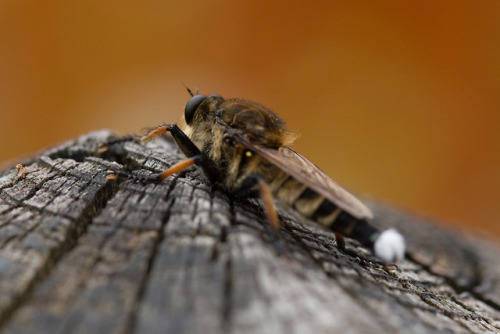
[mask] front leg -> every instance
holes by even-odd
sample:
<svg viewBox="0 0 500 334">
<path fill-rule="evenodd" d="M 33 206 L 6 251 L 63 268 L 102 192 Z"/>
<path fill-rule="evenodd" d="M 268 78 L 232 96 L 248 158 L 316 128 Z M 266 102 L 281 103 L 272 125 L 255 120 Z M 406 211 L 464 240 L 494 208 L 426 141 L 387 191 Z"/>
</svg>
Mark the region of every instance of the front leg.
<svg viewBox="0 0 500 334">
<path fill-rule="evenodd" d="M 168 125 L 163 125 L 149 132 L 148 134 L 141 138 L 141 142 L 144 144 L 165 133 L 170 132 L 180 150 L 189 158 L 201 154 L 201 152 L 199 149 L 183 131 L 175 124 L 166 124 Z"/>
<path fill-rule="evenodd" d="M 188 157 L 202 154 L 196 146 L 182 130 L 175 124 L 165 124 L 154 129 L 149 132 L 143 136 L 126 136 L 111 140 L 101 144 L 99 148 L 99 153 L 105 152 L 111 145 L 123 143 L 133 141 L 145 144 L 166 133 L 166 132 L 170 132 L 172 136 L 176 142 L 180 150 Z"/>
<path fill-rule="evenodd" d="M 109 179 L 115 179 L 119 177 L 125 177 L 129 179 L 140 181 L 160 181 L 172 175 L 180 172 L 186 169 L 192 165 L 204 159 L 204 156 L 200 154 L 180 161 L 170 167 L 164 171 L 160 173 L 151 174 L 146 176 L 142 175 L 135 175 L 128 172 L 122 171 L 108 170 L 107 177 Z"/>
<path fill-rule="evenodd" d="M 166 125 L 162 125 L 151 131 L 146 135 L 140 138 L 140 142 L 144 144 L 165 133 L 170 132 L 180 150 L 189 158 L 179 162 L 163 172 L 159 174 L 154 174 L 146 180 L 161 180 L 173 174 L 181 171 L 193 164 L 200 166 L 209 180 L 214 183 L 219 180 L 220 173 L 215 163 L 198 149 L 198 148 L 182 130 L 175 124 L 170 124 Z M 112 178 L 116 176 L 126 176 L 133 179 L 137 177 L 131 177 L 128 173 L 122 172 L 111 171 L 107 177 Z M 137 137 L 123 137 L 125 138 L 116 140 L 113 142 L 119 142 L 132 141 L 137 139 Z"/>
<path fill-rule="evenodd" d="M 201 167 L 206 175 L 210 182 L 214 183 L 220 180 L 220 173 L 219 169 L 215 163 L 206 155 L 202 153 L 199 149 L 191 140 L 175 123 L 171 125 L 165 125 L 166 131 L 170 132 L 180 150 L 188 157 L 199 157 L 193 162 L 197 165 Z"/>
</svg>

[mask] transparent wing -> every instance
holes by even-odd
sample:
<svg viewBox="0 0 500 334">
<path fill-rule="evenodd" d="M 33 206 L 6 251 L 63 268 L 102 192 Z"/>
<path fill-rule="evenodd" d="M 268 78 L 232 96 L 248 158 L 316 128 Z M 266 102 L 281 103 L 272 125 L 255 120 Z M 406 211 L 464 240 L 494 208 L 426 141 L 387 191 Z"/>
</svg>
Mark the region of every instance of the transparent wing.
<svg viewBox="0 0 500 334">
<path fill-rule="evenodd" d="M 336 182 L 312 162 L 290 148 L 284 147 L 277 150 L 255 145 L 240 137 L 234 138 L 252 151 L 258 154 L 271 163 L 309 187 L 342 209 L 358 219 L 371 219 L 373 215 L 370 209 L 356 197 Z"/>
</svg>

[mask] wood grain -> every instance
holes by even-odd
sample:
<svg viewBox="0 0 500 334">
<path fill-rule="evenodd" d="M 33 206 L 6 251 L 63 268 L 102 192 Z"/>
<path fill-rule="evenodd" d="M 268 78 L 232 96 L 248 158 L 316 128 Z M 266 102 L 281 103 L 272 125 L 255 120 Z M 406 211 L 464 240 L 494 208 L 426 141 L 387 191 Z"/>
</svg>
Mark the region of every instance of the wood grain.
<svg viewBox="0 0 500 334">
<path fill-rule="evenodd" d="M 374 202 L 369 203 L 375 214 L 374 224 L 382 228 L 395 226 L 405 235 L 409 247 L 407 258 L 392 272 L 373 261 L 367 251 L 354 242 L 347 240 L 349 254 L 339 253 L 332 234 L 305 222 L 287 210 L 280 210 L 282 227 L 276 238 L 266 220 L 261 206 L 257 200 L 236 200 L 208 183 L 196 167 L 158 183 L 145 184 L 126 180 L 106 180 L 106 171 L 110 168 L 129 168 L 140 174 L 159 172 L 183 157 L 168 138 L 144 146 L 134 143 L 112 148 L 106 159 L 97 156 L 97 144 L 113 137 L 111 132 L 97 131 L 60 145 L 22 162 L 31 169 L 22 180 L 14 168 L 8 168 L 0 174 L 0 330 L 6 333 L 364 333 L 500 333 L 500 250 L 496 244 L 462 233 L 447 230 L 426 220 Z"/>
</svg>

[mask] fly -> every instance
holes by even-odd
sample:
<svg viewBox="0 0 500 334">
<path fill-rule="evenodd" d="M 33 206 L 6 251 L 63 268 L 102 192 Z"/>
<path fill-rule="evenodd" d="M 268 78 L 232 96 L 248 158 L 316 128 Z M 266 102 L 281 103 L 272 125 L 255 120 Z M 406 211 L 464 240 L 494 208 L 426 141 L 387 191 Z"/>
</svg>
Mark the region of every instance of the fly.
<svg viewBox="0 0 500 334">
<path fill-rule="evenodd" d="M 345 244 L 344 237 L 355 239 L 370 250 L 385 263 L 392 263 L 403 258 L 405 246 L 403 237 L 394 228 L 382 232 L 369 223 L 373 216 L 371 210 L 357 198 L 333 180 L 312 162 L 290 148 L 296 136 L 286 127 L 285 122 L 272 111 L 252 101 L 241 99 L 225 99 L 215 94 L 207 96 L 193 93 L 188 90 L 191 96 L 185 107 L 184 118 L 185 123 L 180 126 L 173 124 L 159 126 L 140 139 L 141 143 L 145 143 L 167 132 L 171 134 L 179 148 L 187 157 L 161 173 L 149 175 L 148 177 L 137 177 L 123 171 L 108 171 L 108 179 L 120 176 L 144 180 L 162 180 L 195 164 L 202 168 L 209 180 L 220 185 L 228 192 L 241 197 L 260 197 L 263 201 L 266 214 L 273 229 L 279 229 L 279 221 L 274 204 L 276 198 L 293 208 L 305 217 L 334 232 L 339 248 L 344 250 Z M 114 143 L 134 140 L 134 137 L 125 137 L 103 144 L 102 151 Z"/>
</svg>

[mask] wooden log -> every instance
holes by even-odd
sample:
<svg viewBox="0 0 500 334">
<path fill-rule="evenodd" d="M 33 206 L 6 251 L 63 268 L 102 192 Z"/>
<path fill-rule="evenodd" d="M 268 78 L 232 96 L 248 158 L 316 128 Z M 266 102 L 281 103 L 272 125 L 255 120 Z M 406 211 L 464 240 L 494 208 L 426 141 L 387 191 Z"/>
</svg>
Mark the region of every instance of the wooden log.
<svg viewBox="0 0 500 334">
<path fill-rule="evenodd" d="M 338 251 L 333 235 L 284 210 L 279 211 L 282 226 L 276 243 L 259 202 L 251 199 L 237 200 L 208 183 L 196 167 L 158 183 L 145 184 L 127 180 L 106 180 L 106 171 L 110 168 L 129 168 L 140 174 L 159 172 L 183 157 L 169 139 L 159 140 L 144 147 L 134 143 L 112 148 L 107 159 L 97 156 L 97 144 L 113 137 L 111 132 L 98 131 L 60 145 L 23 162 L 28 169 L 22 179 L 15 168 L 7 168 L 0 175 L 0 331 L 7 333 L 391 333 L 500 333 L 500 249 L 494 243 L 441 227 L 423 219 L 377 203 L 369 204 L 375 213 L 374 224 L 381 228 L 396 227 L 405 235 L 408 245 L 408 256 L 392 271 L 370 260 L 371 256 L 355 242 L 347 240 L 349 255 Z"/>
</svg>

